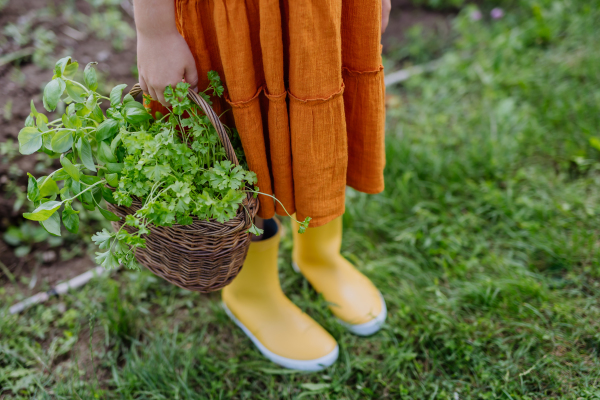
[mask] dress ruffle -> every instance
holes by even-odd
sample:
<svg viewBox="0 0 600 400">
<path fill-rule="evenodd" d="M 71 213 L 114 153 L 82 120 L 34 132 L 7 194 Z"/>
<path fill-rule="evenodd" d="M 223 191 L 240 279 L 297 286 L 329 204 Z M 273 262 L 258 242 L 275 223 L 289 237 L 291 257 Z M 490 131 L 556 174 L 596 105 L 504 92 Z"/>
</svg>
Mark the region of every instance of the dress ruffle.
<svg viewBox="0 0 600 400">
<path fill-rule="evenodd" d="M 384 144 L 384 91 L 380 36 L 381 0 L 175 0 L 178 29 L 189 45 L 195 58 L 200 78 L 199 88 L 208 86 L 207 71 L 216 70 L 226 85 L 225 99 L 215 99 L 214 108 L 219 113 L 229 110 L 223 117 L 225 123 L 237 127 L 250 169 L 257 172 L 259 191 L 278 197 L 290 214 L 296 212 L 298 219 L 312 217 L 311 226 L 320 226 L 344 213 L 345 185 L 367 193 L 377 193 L 383 190 Z M 270 218 L 276 213 L 285 215 L 283 208 L 269 197 L 260 195 L 259 217 Z M 161 105 L 151 104 L 158 111 Z"/>
</svg>

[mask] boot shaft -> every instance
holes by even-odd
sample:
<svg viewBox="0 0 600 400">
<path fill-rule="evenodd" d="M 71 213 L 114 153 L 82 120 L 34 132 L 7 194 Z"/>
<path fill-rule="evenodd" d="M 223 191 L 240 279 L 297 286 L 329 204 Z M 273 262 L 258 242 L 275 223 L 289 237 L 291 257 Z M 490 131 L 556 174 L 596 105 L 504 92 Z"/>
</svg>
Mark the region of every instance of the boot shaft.
<svg viewBox="0 0 600 400">
<path fill-rule="evenodd" d="M 304 234 L 298 234 L 298 225 L 292 218 L 293 241 L 294 239 L 293 254 L 293 260 L 298 263 L 302 263 L 317 264 L 325 262 L 340 253 L 342 240 L 342 218 L 341 216 L 322 226 L 314 228 L 307 228 Z"/>
<path fill-rule="evenodd" d="M 265 239 L 251 242 L 246 259 L 240 273 L 226 289 L 232 293 L 243 295 L 249 295 L 259 293 L 281 291 L 278 270 L 278 253 L 281 235 L 280 225 L 275 219 L 265 220 Z"/>
</svg>

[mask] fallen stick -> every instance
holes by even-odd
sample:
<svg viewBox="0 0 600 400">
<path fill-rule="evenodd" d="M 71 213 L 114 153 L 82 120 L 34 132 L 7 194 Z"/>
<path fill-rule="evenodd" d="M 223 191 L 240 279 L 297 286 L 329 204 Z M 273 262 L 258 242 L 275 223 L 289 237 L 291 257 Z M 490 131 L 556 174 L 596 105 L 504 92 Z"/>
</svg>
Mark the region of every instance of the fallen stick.
<svg viewBox="0 0 600 400">
<path fill-rule="evenodd" d="M 107 272 L 103 267 L 98 266 L 65 282 L 59 284 L 47 291 L 38 293 L 35 295 L 10 307 L 8 312 L 11 314 L 19 313 L 36 304 L 42 303 L 54 296 L 66 293 L 70 289 L 74 289 L 82 286 L 94 277 L 99 276 Z"/>
<path fill-rule="evenodd" d="M 430 72 L 438 68 L 441 63 L 440 60 L 435 60 L 428 63 L 411 67 L 387 74 L 385 76 L 384 81 L 386 86 L 390 86 L 395 84 L 406 80 L 413 76 L 426 72 Z"/>
</svg>

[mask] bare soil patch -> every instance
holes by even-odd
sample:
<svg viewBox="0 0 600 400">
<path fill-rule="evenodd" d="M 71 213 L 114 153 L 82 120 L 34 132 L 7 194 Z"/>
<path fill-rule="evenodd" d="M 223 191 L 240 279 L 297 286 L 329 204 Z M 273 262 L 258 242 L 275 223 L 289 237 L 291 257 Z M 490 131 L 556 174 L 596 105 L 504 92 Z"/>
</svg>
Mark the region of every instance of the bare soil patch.
<svg viewBox="0 0 600 400">
<path fill-rule="evenodd" d="M 132 85 L 137 81 L 133 73 L 136 60 L 134 39 L 126 41 L 123 50 L 116 52 L 110 41 L 97 39 L 88 34 L 77 35 L 77 31 L 70 26 L 66 18 L 59 12 L 64 2 L 60 1 L 30 0 L 11 0 L 0 14 L 0 26 L 4 27 L 10 23 L 17 24 L 27 18 L 33 18 L 36 28 L 41 26 L 54 32 L 58 41 L 51 58 L 51 62 L 63 55 L 70 55 L 83 66 L 92 60 L 101 62 L 98 69 L 111 82 Z M 52 68 L 43 68 L 35 64 L 31 55 L 0 66 L 0 85 L 2 92 L 0 99 L 0 143 L 10 140 L 17 144 L 17 135 L 30 111 L 30 102 L 32 98 L 38 111 L 44 110 L 41 99 L 44 84 L 52 78 Z M 88 256 L 74 258 L 67 261 L 60 260 L 60 248 L 50 248 L 42 243 L 35 245 L 33 252 L 25 257 L 16 257 L 12 246 L 0 240 L 0 260 L 15 276 L 31 278 L 36 274 L 36 283 L 33 288 L 19 283 L 18 290 L 37 291 L 43 286 L 50 286 L 80 274 L 94 265 Z M 0 156 L 0 239 L 10 226 L 17 226 L 24 222 L 21 214 L 26 211 L 24 207 L 14 208 L 16 197 L 10 187 L 16 185 L 22 192 L 26 191 L 27 179 L 26 170 L 37 176 L 43 175 L 44 171 L 35 170 L 39 162 L 36 155 L 25 156 L 17 155 L 8 159 Z M 22 49 L 11 37 L 0 41 L 0 57 L 12 54 Z M 79 11 L 88 15 L 94 11 L 88 2 L 78 0 L 75 5 Z M 56 251 L 55 261 L 48 263 L 40 262 L 40 252 Z M 43 9 L 56 11 L 57 17 L 36 17 Z M 58 159 L 46 168 L 51 171 L 59 167 Z M 122 17 L 133 26 L 133 20 L 124 12 Z M 6 280 L 5 272 L 0 269 L 0 280 Z M 2 111 L 10 108 L 10 112 Z M 24 172 L 15 174 L 19 170 Z"/>
</svg>

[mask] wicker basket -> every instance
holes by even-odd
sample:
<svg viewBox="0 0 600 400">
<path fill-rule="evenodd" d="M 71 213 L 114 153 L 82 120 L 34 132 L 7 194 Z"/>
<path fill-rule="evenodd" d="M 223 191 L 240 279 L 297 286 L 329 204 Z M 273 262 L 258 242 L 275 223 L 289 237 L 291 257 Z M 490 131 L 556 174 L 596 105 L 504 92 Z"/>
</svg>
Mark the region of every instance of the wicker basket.
<svg viewBox="0 0 600 400">
<path fill-rule="evenodd" d="M 240 272 L 250 244 L 250 233 L 246 232 L 252 226 L 252 218 L 256 215 L 259 205 L 258 200 L 249 194 L 243 202 L 248 212 L 241 206 L 236 217 L 224 223 L 220 223 L 214 220 L 200 220 L 194 217 L 191 225 L 181 225 L 175 224 L 169 227 L 155 226 L 150 229 L 150 234 L 143 236 L 146 240 L 146 248 L 137 248 L 136 259 L 153 273 L 173 284 L 188 290 L 206 293 L 218 290 L 229 284 Z M 235 152 L 223 125 L 208 103 L 197 94 L 190 89 L 188 97 L 204 111 L 215 128 L 225 149 L 227 157 L 234 165 L 239 165 Z M 143 206 L 139 199 L 134 199 L 131 208 L 108 204 L 108 208 L 122 219 L 129 214 L 133 214 Z M 142 92 L 139 85 L 135 85 L 129 93 L 134 97 Z M 122 222 L 112 222 L 113 229 L 120 229 Z M 126 230 L 133 233 L 133 229 L 127 226 Z"/>
</svg>

